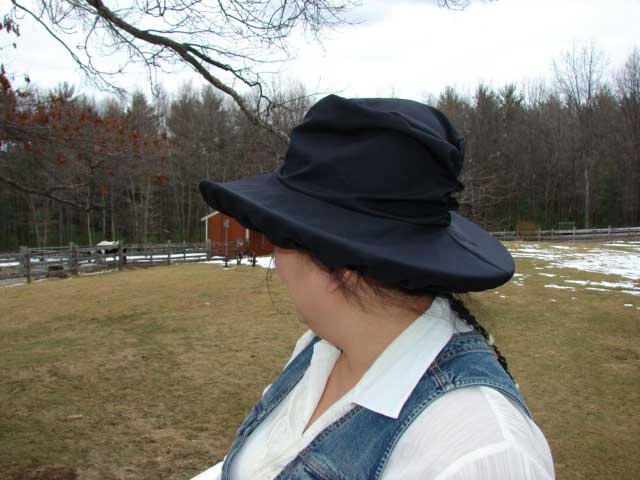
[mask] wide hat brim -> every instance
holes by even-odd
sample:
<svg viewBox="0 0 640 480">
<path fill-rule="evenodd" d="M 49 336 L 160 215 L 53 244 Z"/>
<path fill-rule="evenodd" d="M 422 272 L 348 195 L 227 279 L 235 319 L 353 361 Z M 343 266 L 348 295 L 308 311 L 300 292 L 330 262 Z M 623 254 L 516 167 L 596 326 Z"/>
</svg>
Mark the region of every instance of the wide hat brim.
<svg viewBox="0 0 640 480">
<path fill-rule="evenodd" d="M 491 289 L 506 283 L 513 275 L 515 267 L 511 255 L 498 240 L 476 224 L 452 211 L 450 226 L 443 227 L 418 225 L 392 219 L 365 214 L 330 203 L 292 189 L 283 184 L 275 172 L 231 182 L 220 183 L 204 180 L 199 183 L 200 191 L 207 203 L 216 210 L 235 218 L 238 222 L 249 229 L 264 233 L 273 244 L 282 248 L 300 248 L 309 252 L 328 268 L 351 268 L 391 286 L 407 289 L 458 293 Z"/>
</svg>

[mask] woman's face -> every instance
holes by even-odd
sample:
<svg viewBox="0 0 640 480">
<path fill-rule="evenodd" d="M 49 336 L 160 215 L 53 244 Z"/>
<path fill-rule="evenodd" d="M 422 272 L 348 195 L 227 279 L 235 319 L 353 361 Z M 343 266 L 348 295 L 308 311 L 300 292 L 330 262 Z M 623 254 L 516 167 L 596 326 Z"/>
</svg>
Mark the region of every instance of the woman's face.
<svg viewBox="0 0 640 480">
<path fill-rule="evenodd" d="M 309 326 L 313 323 L 313 319 L 321 317 L 325 309 L 328 292 L 329 273 L 323 270 L 304 254 L 297 250 L 275 247 L 275 260 L 276 272 L 288 290 L 293 303 L 301 320 Z"/>
</svg>

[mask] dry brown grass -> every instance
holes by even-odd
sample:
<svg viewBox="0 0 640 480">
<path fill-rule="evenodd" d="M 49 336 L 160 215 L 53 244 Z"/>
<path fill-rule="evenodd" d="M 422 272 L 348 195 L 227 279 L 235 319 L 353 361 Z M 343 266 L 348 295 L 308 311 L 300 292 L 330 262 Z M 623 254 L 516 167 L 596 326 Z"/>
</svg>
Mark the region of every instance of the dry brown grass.
<svg viewBox="0 0 640 480">
<path fill-rule="evenodd" d="M 282 366 L 303 328 L 296 321 L 284 290 L 275 276 L 272 283 L 273 304 L 265 283 L 265 269 L 239 266 L 225 271 L 219 266 L 190 264 L 43 282 L 0 290 L 0 477 L 12 479 L 39 465 L 61 465 L 79 469 L 79 479 L 186 479 L 222 458 L 242 417 Z M 479 316 L 494 333 L 540 425 L 550 441 L 559 479 L 640 479 L 640 426 L 634 410 L 640 398 L 640 311 L 622 307 L 628 301 L 640 305 L 640 299 L 619 293 L 544 289 L 545 278 L 536 276 L 533 268 L 540 261 L 518 260 L 518 271 L 532 274 L 523 288 L 510 284 L 500 289 L 500 295 L 489 292 L 477 295 Z M 588 277 L 571 271 L 572 279 Z"/>
<path fill-rule="evenodd" d="M 303 330 L 290 311 L 286 295 L 277 280 L 271 282 L 276 309 L 266 289 L 264 268 L 241 267 L 224 270 L 217 266 L 197 264 L 173 266 L 37 283 L 26 286 L 0 289 L 0 378 L 0 478 L 12 478 L 29 466 L 56 464 L 78 466 L 81 479 L 184 479 L 222 458 L 231 441 L 237 425 L 288 357 L 292 345 Z"/>
</svg>

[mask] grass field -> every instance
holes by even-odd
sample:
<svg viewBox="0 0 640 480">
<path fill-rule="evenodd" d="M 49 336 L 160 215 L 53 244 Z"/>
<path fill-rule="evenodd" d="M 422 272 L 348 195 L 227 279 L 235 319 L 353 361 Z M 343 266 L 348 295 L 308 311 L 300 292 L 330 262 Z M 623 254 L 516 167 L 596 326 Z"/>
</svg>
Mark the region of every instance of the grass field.
<svg viewBox="0 0 640 480">
<path fill-rule="evenodd" d="M 296 321 L 284 290 L 274 274 L 269 294 L 265 269 L 240 266 L 225 270 L 219 265 L 189 264 L 42 282 L 0 289 L 0 479 L 26 479 L 38 465 L 60 465 L 77 469 L 80 479 L 186 479 L 223 458 L 238 424 L 264 388 L 279 371 L 303 329 Z M 635 409 L 640 403 L 640 296 L 635 295 L 628 276 L 586 272 L 553 264 L 553 259 L 517 258 L 518 277 L 498 290 L 475 295 L 470 307 L 493 333 L 537 420 L 550 442 L 559 479 L 640 479 L 640 419 Z M 604 290 L 588 290 L 589 285 L 619 285 Z"/>
</svg>

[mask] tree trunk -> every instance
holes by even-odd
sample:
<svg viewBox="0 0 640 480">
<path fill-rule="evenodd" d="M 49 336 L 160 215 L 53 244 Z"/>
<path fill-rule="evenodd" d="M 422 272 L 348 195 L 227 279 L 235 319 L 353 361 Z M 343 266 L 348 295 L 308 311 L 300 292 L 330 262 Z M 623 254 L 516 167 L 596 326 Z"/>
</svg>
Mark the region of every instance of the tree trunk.
<svg viewBox="0 0 640 480">
<path fill-rule="evenodd" d="M 116 241 L 116 224 L 114 207 L 113 198 L 113 193 L 111 190 L 110 195 L 110 208 L 111 230 L 111 235 L 112 241 Z"/>
<path fill-rule="evenodd" d="M 191 227 L 193 222 L 191 213 L 192 211 L 192 197 L 191 192 L 188 188 L 187 191 L 187 210 L 186 221 L 187 225 L 186 226 L 186 234 L 185 239 L 190 242 L 190 237 Z"/>
<path fill-rule="evenodd" d="M 132 179 L 130 179 L 130 183 L 129 194 L 132 211 L 131 211 L 133 223 L 132 221 L 133 232 L 129 232 L 133 234 L 133 242 L 139 242 L 140 236 L 139 215 L 139 211 L 136 196 L 136 185 Z"/>
<path fill-rule="evenodd" d="M 145 183 L 145 191 L 143 203 L 144 208 L 143 215 L 143 243 L 147 243 L 149 227 L 149 221 L 150 213 L 149 213 L 151 201 L 150 202 L 151 192 L 151 185 L 148 179 Z"/>
<path fill-rule="evenodd" d="M 45 199 L 43 206 L 43 247 L 47 245 L 48 241 L 48 235 L 49 213 L 49 199 Z"/>
<path fill-rule="evenodd" d="M 586 229 L 590 228 L 590 186 L 589 173 L 588 162 L 586 162 L 584 169 L 585 192 L 584 203 L 584 228 Z"/>
<path fill-rule="evenodd" d="M 40 247 L 41 241 L 40 230 L 38 225 L 37 214 L 37 209 L 33 203 L 33 199 L 28 195 L 25 197 L 31 213 L 31 224 L 33 225 L 33 229 L 35 234 L 36 245 Z"/>
<path fill-rule="evenodd" d="M 91 228 L 91 215 L 90 211 L 86 213 L 87 229 L 88 235 L 88 239 L 89 245 L 93 245 L 93 242 Z"/>
<path fill-rule="evenodd" d="M 59 205 L 58 214 L 58 220 L 59 240 L 59 244 L 60 246 L 64 245 L 64 218 L 63 214 L 64 212 L 64 208 L 62 204 Z"/>
<path fill-rule="evenodd" d="M 102 236 L 105 241 L 108 237 L 107 236 L 107 218 L 106 201 L 105 196 L 103 193 L 102 196 Z"/>
</svg>

